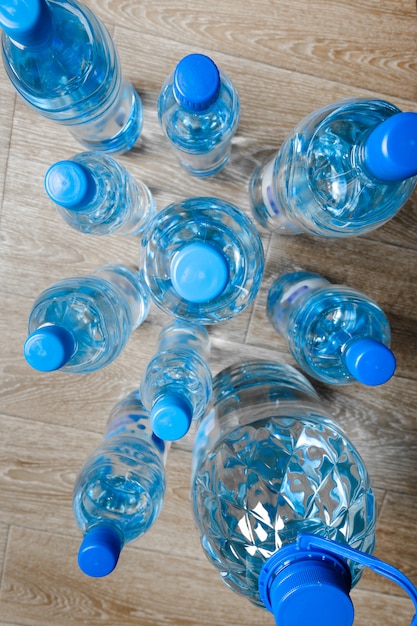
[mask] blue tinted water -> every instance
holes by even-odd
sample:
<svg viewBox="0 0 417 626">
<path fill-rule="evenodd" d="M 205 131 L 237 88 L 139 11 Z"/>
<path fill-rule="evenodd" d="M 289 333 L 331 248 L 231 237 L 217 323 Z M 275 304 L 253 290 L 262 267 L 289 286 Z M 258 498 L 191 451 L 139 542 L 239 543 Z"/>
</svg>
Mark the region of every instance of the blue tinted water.
<svg viewBox="0 0 417 626">
<path fill-rule="evenodd" d="M 80 529 L 85 532 L 96 525 L 104 522 L 113 526 L 121 533 L 124 543 L 129 542 L 143 535 L 156 520 L 162 508 L 165 492 L 165 477 L 166 445 L 153 434 L 149 422 L 149 415 L 142 406 L 138 392 L 134 392 L 116 405 L 111 413 L 106 433 L 102 442 L 86 461 L 77 477 L 73 493 L 73 510 L 76 521 Z"/>
<path fill-rule="evenodd" d="M 155 212 L 155 204 L 150 191 L 144 183 L 134 179 L 122 164 L 108 155 L 90 152 L 78 154 L 72 157 L 71 161 L 87 169 L 93 180 L 94 194 L 85 200 L 85 204 L 71 208 L 59 205 L 59 195 L 63 190 L 68 194 L 68 188 L 71 184 L 71 179 L 67 179 L 64 172 L 60 174 L 60 161 L 49 168 L 45 178 L 45 186 L 49 196 L 55 201 L 58 212 L 71 227 L 86 234 L 105 235 L 116 232 L 122 235 L 137 235 L 143 232 L 148 225 Z"/>
<path fill-rule="evenodd" d="M 210 347 L 208 334 L 204 327 L 182 321 L 176 320 L 163 328 L 160 334 L 157 352 L 148 364 L 141 382 L 141 395 L 144 406 L 150 411 L 161 398 L 168 399 L 173 394 L 184 399 L 190 408 L 190 418 L 196 420 L 200 419 L 204 415 L 212 389 L 212 377 L 208 362 Z M 186 433 L 176 431 L 175 422 L 171 427 L 164 425 L 165 439 L 177 439 Z M 155 434 L 160 434 L 154 425 Z"/>
<path fill-rule="evenodd" d="M 223 581 L 234 591 L 247 597 L 256 604 L 262 605 L 258 589 L 258 578 L 265 561 L 284 545 L 294 542 L 299 532 L 310 532 L 369 552 L 373 550 L 376 513 L 374 498 L 367 473 L 359 454 L 337 425 L 323 411 L 312 388 L 302 376 L 291 367 L 275 363 L 252 361 L 226 369 L 214 378 L 213 409 L 202 422 L 197 432 L 193 454 L 192 501 L 194 516 L 200 532 L 202 546 L 208 558 L 219 571 Z M 353 584 L 360 578 L 361 568 L 356 564 L 351 564 Z"/>
<path fill-rule="evenodd" d="M 190 110 L 181 104 L 175 96 L 174 81 L 175 72 L 171 73 L 163 85 L 157 104 L 159 122 L 170 143 L 171 147 L 184 168 L 192 174 L 201 177 L 214 175 L 224 167 L 229 159 L 231 148 L 231 141 L 236 131 L 239 122 L 240 112 L 240 101 L 237 91 L 226 74 L 220 70 L 220 88 L 217 98 L 208 107 L 201 111 Z M 192 80 L 191 76 L 187 79 Z"/>
<path fill-rule="evenodd" d="M 112 265 L 101 268 L 94 275 L 69 278 L 59 281 L 42 292 L 35 301 L 28 322 L 28 330 L 30 334 L 48 324 L 54 324 L 65 327 L 75 338 L 75 352 L 69 361 L 62 367 L 63 372 L 82 373 L 94 371 L 107 365 L 115 359 L 124 347 L 132 332 L 146 317 L 149 310 L 148 292 L 140 274 L 121 265 Z"/>
<path fill-rule="evenodd" d="M 65 125 L 78 140 L 89 149 L 110 152 L 122 152 L 130 149 L 138 138 L 142 127 L 143 117 L 141 100 L 130 83 L 123 78 L 117 53 L 112 39 L 104 26 L 87 7 L 73 0 L 47 0 L 47 5 L 52 15 L 51 28 L 46 31 L 44 40 L 33 47 L 16 45 L 3 31 L 2 40 L 4 65 L 10 80 L 20 95 L 43 116 Z"/>
<path fill-rule="evenodd" d="M 373 230 L 392 218 L 412 193 L 417 181 L 416 177 L 389 182 L 379 180 L 370 173 L 364 162 L 366 138 L 377 125 L 399 112 L 398 108 L 386 101 L 350 99 L 334 103 L 314 112 L 303 120 L 286 139 L 277 154 L 267 164 L 255 170 L 250 183 L 251 206 L 254 216 L 262 225 L 270 230 L 287 234 L 306 232 L 329 237 L 344 237 L 353 236 Z"/>
<path fill-rule="evenodd" d="M 347 367 L 345 358 L 347 350 L 353 339 L 370 338 L 389 347 L 391 338 L 390 325 L 384 313 L 372 299 L 354 289 L 344 286 L 333 286 L 326 280 L 316 274 L 305 272 L 296 272 L 282 275 L 274 282 L 269 291 L 267 303 L 267 316 L 277 331 L 286 338 L 290 352 L 300 367 L 307 373 L 317 379 L 330 384 L 348 384 L 356 380 Z"/>
<path fill-rule="evenodd" d="M 252 302 L 259 288 L 264 269 L 264 254 L 261 240 L 254 224 L 241 210 L 224 200 L 203 197 L 189 199 L 170 205 L 158 213 L 142 239 L 142 254 L 145 279 L 150 289 L 151 298 L 158 307 L 177 318 L 201 324 L 211 324 L 223 321 L 239 314 Z M 213 297 L 211 288 L 207 297 L 207 278 L 211 279 L 213 265 L 211 257 L 206 265 L 199 250 L 189 264 L 176 265 L 176 260 L 190 244 L 201 244 L 214 251 L 225 264 L 226 272 L 226 282 Z M 177 283 L 190 281 L 189 296 L 185 297 L 178 291 L 172 272 L 179 267 L 181 271 L 177 272 Z"/>
</svg>

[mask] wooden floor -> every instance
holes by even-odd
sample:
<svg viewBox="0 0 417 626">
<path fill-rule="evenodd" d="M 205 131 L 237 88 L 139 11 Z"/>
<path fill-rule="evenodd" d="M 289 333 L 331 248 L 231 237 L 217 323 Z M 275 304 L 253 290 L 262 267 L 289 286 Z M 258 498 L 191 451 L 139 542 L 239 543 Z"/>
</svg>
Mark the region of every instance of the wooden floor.
<svg viewBox="0 0 417 626">
<path fill-rule="evenodd" d="M 27 366 L 21 354 L 30 307 L 37 293 L 59 278 L 85 273 L 109 262 L 138 263 L 139 241 L 134 238 L 95 238 L 76 234 L 60 218 L 43 191 L 43 176 L 49 164 L 83 150 L 65 131 L 31 112 L 15 94 L 1 69 L 0 76 L 0 293 L 1 297 L 0 486 L 0 626 L 160 625 L 207 626 L 273 626 L 273 616 L 228 591 L 202 553 L 190 513 L 189 487 L 192 436 L 172 447 L 167 466 L 168 490 L 163 513 L 150 533 L 124 550 L 115 573 L 103 580 L 90 580 L 79 572 L 75 558 L 81 537 L 72 516 L 71 493 L 77 470 L 100 440 L 112 405 L 137 386 L 166 318 L 154 306 L 147 321 L 132 336 L 123 354 L 108 368 L 87 376 L 36 373 Z M 277 149 L 291 128 L 311 110 L 346 96 L 383 97 L 405 110 L 417 110 L 417 84 L 416 3 L 411 0 L 211 0 L 87 0 L 89 4 L 107 24 L 117 44 L 126 76 L 134 83 L 143 100 L 145 114 L 143 134 L 136 148 L 120 159 L 134 175 L 150 186 L 160 210 L 172 201 L 199 195 L 213 195 L 231 201 L 249 213 L 247 182 L 256 164 Z M 398 366 L 396 376 L 382 388 L 369 389 L 356 385 L 341 389 L 315 385 L 330 411 L 358 447 L 369 470 L 379 505 L 376 555 L 397 566 L 417 584 L 417 297 L 417 197 L 416 193 L 393 221 L 371 234 L 351 240 L 333 241 L 304 236 L 289 238 L 261 233 L 266 255 L 265 277 L 254 306 L 232 321 L 210 328 L 213 373 L 240 359 L 257 356 L 293 363 L 284 343 L 266 322 L 265 303 L 268 286 L 283 270 L 300 267 L 320 272 L 332 281 L 348 284 L 372 296 L 389 316 Z M 242 112 L 229 166 L 212 180 L 196 180 L 182 171 L 168 149 L 157 122 L 156 101 L 163 80 L 182 56 L 192 51 L 208 53 L 230 75 L 240 93 Z M 381 578 L 366 573 L 352 594 L 356 609 L 355 626 L 408 626 L 414 610 L 399 588 Z"/>
</svg>

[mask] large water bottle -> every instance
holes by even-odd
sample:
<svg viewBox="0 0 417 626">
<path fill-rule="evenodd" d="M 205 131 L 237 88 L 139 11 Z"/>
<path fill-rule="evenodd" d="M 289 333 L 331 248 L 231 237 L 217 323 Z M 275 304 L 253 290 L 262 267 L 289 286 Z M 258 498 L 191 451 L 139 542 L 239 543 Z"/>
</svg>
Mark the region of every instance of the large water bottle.
<svg viewBox="0 0 417 626">
<path fill-rule="evenodd" d="M 76 138 L 89 149 L 110 152 L 122 152 L 130 149 L 138 138 L 142 127 L 142 106 L 140 98 L 130 83 L 123 78 L 116 49 L 107 30 L 90 9 L 76 0 L 0 0 L 0 25 L 3 30 L 2 39 L 3 60 L 7 75 L 19 94 L 37 111 L 43 116 L 66 126 Z"/>
<path fill-rule="evenodd" d="M 110 156 L 98 153 L 90 152 L 75 155 L 69 160 L 58 161 L 47 170 L 44 183 L 47 194 L 56 205 L 58 211 L 64 220 L 74 229 L 87 234 L 104 235 L 115 233 L 122 235 L 140 235 L 144 230 L 155 213 L 155 205 L 150 190 L 143 182 L 135 180 L 122 164 Z"/>
<path fill-rule="evenodd" d="M 77 477 L 73 493 L 73 510 L 76 522 L 84 535 L 78 554 L 78 563 L 84 573 L 93 577 L 101 577 L 110 573 L 116 566 L 121 550 L 125 544 L 142 536 L 156 520 L 162 508 L 165 494 L 165 465 L 167 445 L 152 433 L 149 416 L 142 404 L 139 393 L 135 391 L 118 403 L 112 410 L 104 437 L 100 445 L 86 460 Z"/>
<path fill-rule="evenodd" d="M 363 566 L 378 561 L 369 555 L 374 549 L 376 515 L 375 500 L 366 469 L 358 452 L 337 424 L 326 414 L 309 382 L 292 367 L 268 361 L 249 361 L 223 370 L 214 379 L 211 410 L 200 424 L 194 444 L 192 475 L 192 507 L 205 553 L 230 588 L 260 606 L 265 606 L 275 614 L 277 626 L 352 626 L 354 610 L 348 592 L 359 581 Z M 305 532 L 314 537 L 305 547 Z M 385 572 L 395 569 L 378 562 Z M 417 592 L 408 581 L 414 592 L 413 599 L 417 607 Z M 299 552 L 301 536 L 303 551 Z"/>
<path fill-rule="evenodd" d="M 163 85 L 157 104 L 158 118 L 164 133 L 181 164 L 188 172 L 199 177 L 214 175 L 224 167 L 230 156 L 232 138 L 236 131 L 239 122 L 240 108 L 239 96 L 231 81 L 223 71 L 219 70 L 213 60 L 203 54 L 190 54 L 182 59 Z"/>
<path fill-rule="evenodd" d="M 60 369 L 70 373 L 83 373 L 95 371 L 106 366 L 114 360 L 124 348 L 132 331 L 146 319 L 149 309 L 148 290 L 140 272 L 121 265 L 106 265 L 90 275 L 63 279 L 40 293 L 33 305 L 28 322 L 29 335 L 24 343 L 24 356 L 29 365 L 40 371 L 48 372 Z"/>
<path fill-rule="evenodd" d="M 389 323 L 383 311 L 372 299 L 352 288 L 341 285 L 333 285 L 319 274 L 303 271 L 282 274 L 270 287 L 267 300 L 267 316 L 274 327 L 287 341 L 289 349 L 295 360 L 302 369 L 312 377 L 329 384 L 341 385 L 358 381 L 364 384 L 373 386 L 382 384 L 388 381 L 395 372 L 396 360 L 390 349 L 391 332 Z"/>
<path fill-rule="evenodd" d="M 210 350 L 209 336 L 204 326 L 178 320 L 176 320 L 163 328 L 160 333 L 157 352 L 146 368 L 141 384 L 141 393 L 143 404 L 150 414 L 152 428 L 156 435 L 162 439 L 171 441 L 179 439 L 186 435 L 193 419 L 198 420 L 204 415 L 212 389 L 212 377 L 208 362 Z"/>
<path fill-rule="evenodd" d="M 212 324 L 226 320 L 241 313 L 253 300 L 259 288 L 263 273 L 264 257 L 261 239 L 252 221 L 239 209 L 230 203 L 216 198 L 198 197 L 171 204 L 156 215 L 142 239 L 142 249 L 144 273 L 153 300 L 158 307 L 180 319 L 203 324 Z"/>
<path fill-rule="evenodd" d="M 381 100 L 347 99 L 329 105 L 308 115 L 286 139 L 277 154 L 265 165 L 256 169 L 250 182 L 250 195 L 253 214 L 262 226 L 280 234 L 294 234 L 305 232 L 328 237 L 350 237 L 368 232 L 380 226 L 392 218 L 411 195 L 417 182 L 417 113 L 400 111 L 396 106 Z"/>
</svg>

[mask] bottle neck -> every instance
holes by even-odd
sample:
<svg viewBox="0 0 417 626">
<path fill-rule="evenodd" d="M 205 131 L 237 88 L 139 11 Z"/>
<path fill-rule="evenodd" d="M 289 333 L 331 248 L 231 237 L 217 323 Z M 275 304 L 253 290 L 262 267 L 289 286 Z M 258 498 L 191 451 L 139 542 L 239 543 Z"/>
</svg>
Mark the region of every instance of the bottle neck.
<svg viewBox="0 0 417 626">
<path fill-rule="evenodd" d="M 178 320 L 163 328 L 159 336 L 158 351 L 174 350 L 189 351 L 195 352 L 202 359 L 208 361 L 210 351 L 209 338 L 207 331 L 204 326 L 180 321 Z"/>
<path fill-rule="evenodd" d="M 18 0 L 17 6 L 13 7 L 13 13 L 6 8 L 1 8 L 0 13 L 0 24 L 4 32 L 17 47 L 29 50 L 35 50 L 45 47 L 52 40 L 53 34 L 53 22 L 52 7 L 48 4 L 46 0 L 34 0 L 28 5 L 20 0 Z"/>
</svg>

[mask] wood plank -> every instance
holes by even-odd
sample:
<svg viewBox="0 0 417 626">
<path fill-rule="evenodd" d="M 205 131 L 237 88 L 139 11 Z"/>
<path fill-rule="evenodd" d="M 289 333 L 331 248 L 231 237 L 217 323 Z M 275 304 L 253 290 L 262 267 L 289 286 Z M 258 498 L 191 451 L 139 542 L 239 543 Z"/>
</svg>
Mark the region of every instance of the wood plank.
<svg viewBox="0 0 417 626">
<path fill-rule="evenodd" d="M 267 65 L 318 76 L 326 75 L 329 79 L 350 85 L 352 92 L 356 88 L 385 89 L 387 94 L 397 95 L 401 93 L 412 100 L 415 98 L 414 79 L 414 64 L 417 51 L 415 33 L 416 20 L 415 3 L 411 0 L 382 1 L 372 0 L 362 3 L 355 0 L 325 2 L 317 0 L 306 5 L 302 0 L 273 2 L 269 0 L 262 0 L 242 6 L 237 3 L 217 5 L 215 10 L 208 11 L 204 0 L 180 0 L 173 5 L 167 0 L 162 0 L 156 5 L 150 0 L 145 0 L 139 3 L 129 0 L 122 2 L 89 0 L 88 4 L 105 20 L 138 31 L 142 39 L 148 34 L 159 36 L 162 31 L 166 38 L 192 47 L 197 51 L 204 47 L 214 52 L 221 51 L 249 60 L 261 61 Z M 138 66 L 145 64 L 142 57 L 138 57 Z"/>
<path fill-rule="evenodd" d="M 143 550 L 139 551 L 127 547 L 122 554 L 117 568 L 110 576 L 103 579 L 90 579 L 79 572 L 76 562 L 77 540 L 68 537 L 13 527 L 6 568 L 0 595 L 0 611 L 4 620 L 12 620 L 19 614 L 19 620 L 26 626 L 44 624 L 49 626 L 76 625 L 83 623 L 93 626 L 107 624 L 144 626 L 161 625 L 214 624 L 252 626 L 255 621 L 261 626 L 273 625 L 272 616 L 261 609 L 252 607 L 248 601 L 238 597 L 224 586 L 213 568 L 206 560 L 200 562 L 169 554 L 157 554 Z"/>
</svg>

